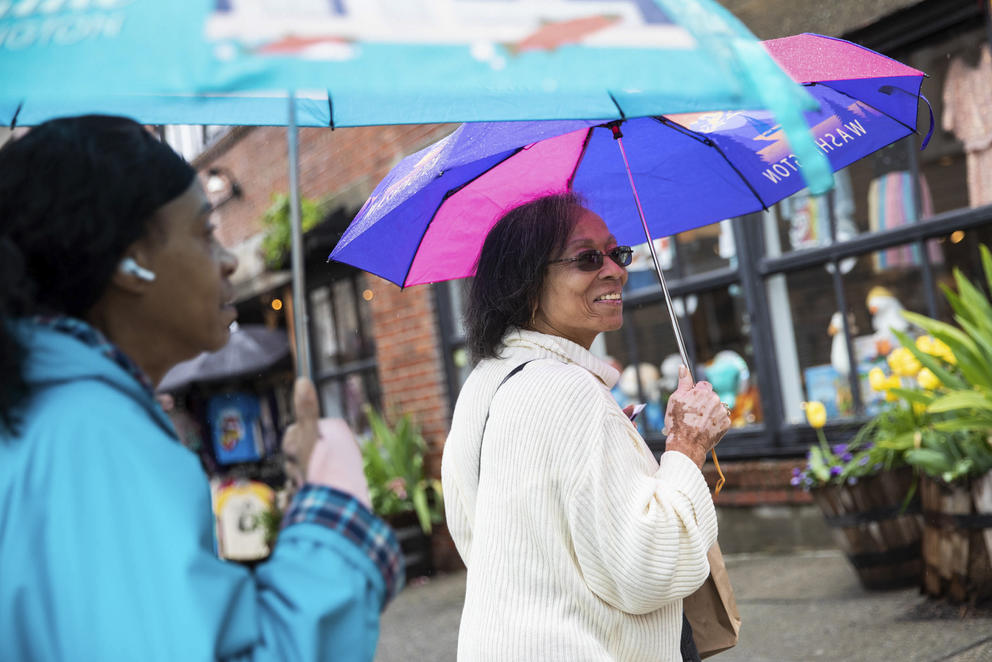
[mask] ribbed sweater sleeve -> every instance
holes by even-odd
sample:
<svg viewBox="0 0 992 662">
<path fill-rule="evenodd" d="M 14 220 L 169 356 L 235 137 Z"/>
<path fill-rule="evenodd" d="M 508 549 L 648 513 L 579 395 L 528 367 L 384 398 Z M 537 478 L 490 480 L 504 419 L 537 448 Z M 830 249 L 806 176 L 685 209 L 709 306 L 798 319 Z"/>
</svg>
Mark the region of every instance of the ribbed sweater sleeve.
<svg viewBox="0 0 992 662">
<path fill-rule="evenodd" d="M 564 434 L 583 440 L 581 469 L 566 494 L 567 516 L 579 565 L 589 589 L 615 608 L 631 614 L 645 614 L 692 593 L 705 581 L 709 571 L 705 553 L 718 537 L 715 510 L 701 472 L 687 456 L 676 452 L 665 453 L 658 464 L 619 407 L 608 407 L 594 391 L 597 386 L 587 379 L 586 387 L 571 394 L 572 421 L 589 427 L 563 430 Z M 600 404 L 591 410 L 581 402 Z"/>
</svg>

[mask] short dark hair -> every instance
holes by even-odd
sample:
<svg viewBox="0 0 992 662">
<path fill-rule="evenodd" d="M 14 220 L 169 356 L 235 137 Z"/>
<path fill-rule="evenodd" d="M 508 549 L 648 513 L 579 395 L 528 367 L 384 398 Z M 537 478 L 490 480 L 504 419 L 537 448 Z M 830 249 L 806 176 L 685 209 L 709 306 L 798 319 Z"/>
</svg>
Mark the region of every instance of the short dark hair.
<svg viewBox="0 0 992 662">
<path fill-rule="evenodd" d="M 510 328 L 526 328 L 529 324 L 544 285 L 547 263 L 564 250 L 569 235 L 577 219 L 577 211 L 585 203 L 579 195 L 569 192 L 547 195 L 516 207 L 505 213 L 489 232 L 481 250 L 476 267 L 476 274 L 471 286 L 465 313 L 466 343 L 473 361 L 499 356 L 503 337 Z"/>
<path fill-rule="evenodd" d="M 0 148 L 0 428 L 13 429 L 13 411 L 27 393 L 21 370 L 25 353 L 7 323 L 16 318 L 39 314 L 60 314 L 83 317 L 101 297 L 127 247 L 147 234 L 154 212 L 184 192 L 193 181 L 197 172 L 180 156 L 136 122 L 122 117 L 92 115 L 49 120 Z"/>
</svg>

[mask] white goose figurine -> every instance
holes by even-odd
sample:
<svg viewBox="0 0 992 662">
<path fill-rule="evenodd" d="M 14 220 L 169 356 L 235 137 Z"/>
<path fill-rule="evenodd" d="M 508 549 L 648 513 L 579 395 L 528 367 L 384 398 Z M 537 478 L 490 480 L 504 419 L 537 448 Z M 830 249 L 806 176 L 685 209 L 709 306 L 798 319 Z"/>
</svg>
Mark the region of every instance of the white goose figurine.
<svg viewBox="0 0 992 662">
<path fill-rule="evenodd" d="M 832 316 L 827 331 L 832 338 L 831 345 L 830 360 L 832 367 L 843 377 L 847 377 L 850 373 L 851 365 L 850 358 L 847 348 L 843 331 L 843 320 L 841 312 L 835 312 Z M 853 336 L 854 331 L 852 327 L 851 332 Z"/>
<path fill-rule="evenodd" d="M 875 343 L 878 356 L 886 356 L 898 342 L 893 331 L 906 332 L 911 324 L 900 314 L 904 309 L 898 299 L 887 289 L 878 285 L 869 291 L 866 300 L 866 304 L 872 316 L 872 325 L 875 332 Z"/>
</svg>

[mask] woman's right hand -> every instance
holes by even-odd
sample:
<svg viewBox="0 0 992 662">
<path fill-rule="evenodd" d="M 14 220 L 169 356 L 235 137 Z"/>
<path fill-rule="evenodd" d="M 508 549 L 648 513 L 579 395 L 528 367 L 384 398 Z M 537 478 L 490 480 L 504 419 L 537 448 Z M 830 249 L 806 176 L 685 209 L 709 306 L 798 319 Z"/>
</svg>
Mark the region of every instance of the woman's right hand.
<svg viewBox="0 0 992 662">
<path fill-rule="evenodd" d="M 710 383 L 703 381 L 693 384 L 692 378 L 685 366 L 680 366 L 678 387 L 669 398 L 665 418 L 666 450 L 678 451 L 686 455 L 702 468 L 708 452 L 714 448 L 730 427 L 731 423 L 729 411 L 713 390 Z"/>
<path fill-rule="evenodd" d="M 316 392 L 311 380 L 300 377 L 294 385 L 294 406 L 296 421 L 286 429 L 282 446 L 286 460 L 285 471 L 293 489 L 298 489 L 305 483 L 327 486 L 350 494 L 370 508 L 369 491 L 362 464 L 361 452 L 353 433 L 343 419 L 320 418 Z"/>
</svg>

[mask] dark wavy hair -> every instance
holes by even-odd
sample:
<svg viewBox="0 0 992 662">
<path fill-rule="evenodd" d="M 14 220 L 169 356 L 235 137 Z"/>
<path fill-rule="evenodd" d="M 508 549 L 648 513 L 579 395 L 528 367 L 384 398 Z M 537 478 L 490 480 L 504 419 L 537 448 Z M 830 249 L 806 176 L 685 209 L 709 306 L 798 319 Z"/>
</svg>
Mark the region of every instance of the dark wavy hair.
<svg viewBox="0 0 992 662">
<path fill-rule="evenodd" d="M 0 427 L 14 431 L 17 423 L 16 409 L 28 393 L 22 372 L 25 351 L 7 323 L 17 318 L 38 314 L 62 314 L 83 318 L 101 296 L 126 249 L 148 232 L 155 211 L 187 190 L 197 173 L 187 162 L 138 123 L 121 117 L 91 115 L 50 120 L 0 147 Z"/>
<path fill-rule="evenodd" d="M 486 238 L 476 265 L 476 274 L 471 286 L 465 312 L 466 344 L 473 361 L 499 356 L 504 334 L 512 327 L 527 328 L 536 309 L 544 283 L 547 263 L 563 250 L 577 217 L 576 211 L 585 203 L 576 193 L 560 193 L 541 197 L 510 210 L 493 226 Z"/>
</svg>

